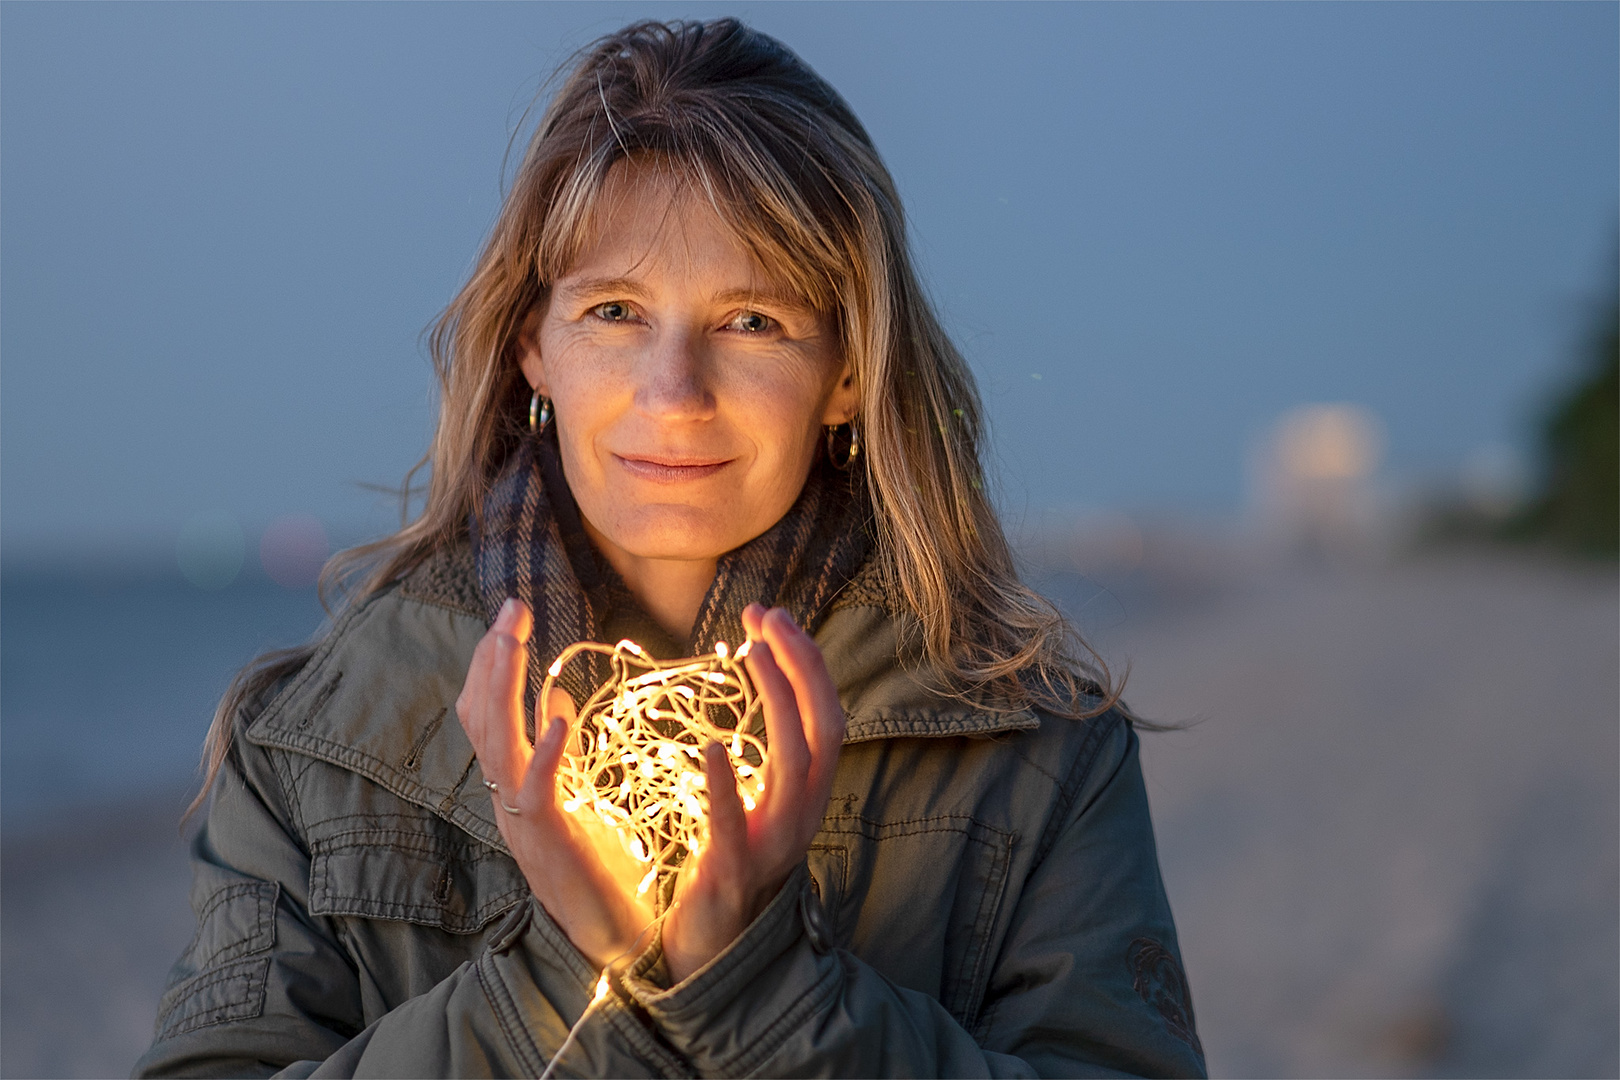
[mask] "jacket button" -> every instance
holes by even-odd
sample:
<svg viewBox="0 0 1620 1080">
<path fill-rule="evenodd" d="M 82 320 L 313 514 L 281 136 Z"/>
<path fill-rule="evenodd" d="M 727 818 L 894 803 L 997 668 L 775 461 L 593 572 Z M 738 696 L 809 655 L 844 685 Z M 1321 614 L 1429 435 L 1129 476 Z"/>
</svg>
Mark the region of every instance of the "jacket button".
<svg viewBox="0 0 1620 1080">
<path fill-rule="evenodd" d="M 801 892 L 799 904 L 801 917 L 809 943 L 818 954 L 826 954 L 832 947 L 832 936 L 830 922 L 818 895 L 812 889 L 811 883 L 807 883 Z"/>
</svg>

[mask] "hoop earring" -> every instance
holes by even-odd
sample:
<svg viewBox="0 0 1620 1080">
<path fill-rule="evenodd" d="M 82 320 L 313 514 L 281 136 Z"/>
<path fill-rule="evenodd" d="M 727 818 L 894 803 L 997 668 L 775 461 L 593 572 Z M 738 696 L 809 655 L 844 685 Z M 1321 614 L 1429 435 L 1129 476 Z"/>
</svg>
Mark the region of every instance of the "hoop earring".
<svg viewBox="0 0 1620 1080">
<path fill-rule="evenodd" d="M 826 445 L 829 462 L 840 471 L 848 471 L 860 454 L 861 447 L 858 427 L 853 418 L 842 425 L 829 425 L 826 429 Z M 838 459 L 836 449 L 836 435 L 839 427 L 848 427 L 850 438 L 847 453 L 841 463 Z"/>
<path fill-rule="evenodd" d="M 551 400 L 543 395 L 536 389 L 532 395 L 529 410 L 529 427 L 532 434 L 539 434 L 544 431 L 553 418 L 553 406 Z"/>
</svg>

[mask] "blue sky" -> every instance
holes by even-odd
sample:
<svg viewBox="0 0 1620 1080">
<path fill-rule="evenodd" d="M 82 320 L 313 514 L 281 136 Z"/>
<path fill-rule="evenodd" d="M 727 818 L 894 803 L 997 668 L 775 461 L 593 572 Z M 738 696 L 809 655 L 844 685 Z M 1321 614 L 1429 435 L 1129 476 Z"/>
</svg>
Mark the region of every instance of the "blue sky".
<svg viewBox="0 0 1620 1080">
<path fill-rule="evenodd" d="M 388 529 L 393 506 L 358 484 L 395 484 L 426 446 L 432 394 L 420 333 L 457 288 L 496 210 L 507 140 L 543 78 L 576 47 L 634 17 L 740 15 L 791 45 L 845 94 L 867 125 L 902 188 L 927 282 L 976 370 L 990 411 L 1002 500 L 1012 513 L 1071 505 L 1221 514 L 1238 510 L 1251 441 L 1285 409 L 1306 402 L 1354 401 L 1376 413 L 1388 431 L 1387 484 L 1444 475 L 1483 445 L 1526 442 L 1536 407 L 1563 379 L 1615 255 L 1620 31 L 1615 4 L 568 5 L 11 5 L 0 7 L 0 533 L 7 556 L 170 549 L 186 519 L 225 510 L 255 532 L 283 514 L 315 514 L 342 540 Z"/>
</svg>

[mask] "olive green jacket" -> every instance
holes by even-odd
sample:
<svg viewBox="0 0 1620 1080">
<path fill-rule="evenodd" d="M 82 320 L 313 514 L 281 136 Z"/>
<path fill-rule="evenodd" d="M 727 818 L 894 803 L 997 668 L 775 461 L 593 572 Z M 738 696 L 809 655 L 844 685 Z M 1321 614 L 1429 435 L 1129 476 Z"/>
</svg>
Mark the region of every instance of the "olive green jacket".
<svg viewBox="0 0 1620 1080">
<path fill-rule="evenodd" d="M 1204 1068 L 1156 855 L 1134 731 L 1116 712 L 1085 721 L 979 711 L 933 692 L 927 673 L 897 661 L 900 621 L 857 580 L 816 633 L 848 716 L 848 730 L 824 823 L 802 865 L 758 919 L 723 953 L 679 985 L 667 987 L 656 944 L 619 980 L 557 1063 L 557 1076 L 955 1076 L 1202 1075 Z M 232 748 L 194 847 L 196 935 L 176 966 L 138 1075 L 539 1076 L 589 1003 L 598 975 L 537 903 L 498 834 L 479 767 L 453 710 L 474 646 L 487 629 L 462 558 L 443 559 L 344 614 L 302 669 L 237 717 Z"/>
</svg>

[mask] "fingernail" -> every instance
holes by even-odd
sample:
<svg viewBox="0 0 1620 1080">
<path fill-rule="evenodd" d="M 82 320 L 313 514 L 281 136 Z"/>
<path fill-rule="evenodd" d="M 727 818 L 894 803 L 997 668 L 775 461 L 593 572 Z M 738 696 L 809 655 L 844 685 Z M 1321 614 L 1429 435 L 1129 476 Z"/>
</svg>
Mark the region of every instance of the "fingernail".
<svg viewBox="0 0 1620 1080">
<path fill-rule="evenodd" d="M 495 625 L 504 628 L 516 613 L 516 598 L 509 597 L 503 603 L 498 613 Z"/>
</svg>

